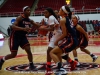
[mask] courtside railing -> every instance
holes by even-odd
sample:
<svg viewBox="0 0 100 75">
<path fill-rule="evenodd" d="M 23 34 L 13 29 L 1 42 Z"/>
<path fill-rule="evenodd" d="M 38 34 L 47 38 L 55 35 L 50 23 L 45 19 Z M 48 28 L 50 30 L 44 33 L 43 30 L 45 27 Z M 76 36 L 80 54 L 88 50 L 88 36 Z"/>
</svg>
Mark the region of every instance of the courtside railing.
<svg viewBox="0 0 100 75">
<path fill-rule="evenodd" d="M 87 9 L 83 10 L 73 10 L 73 13 L 78 14 L 96 14 L 100 13 L 100 10 L 92 9 Z M 20 15 L 24 12 L 10 12 L 6 13 L 0 13 L 0 17 L 15 17 Z M 44 11 L 34 11 L 32 15 L 31 13 L 31 16 L 43 16 L 44 15 Z"/>
</svg>

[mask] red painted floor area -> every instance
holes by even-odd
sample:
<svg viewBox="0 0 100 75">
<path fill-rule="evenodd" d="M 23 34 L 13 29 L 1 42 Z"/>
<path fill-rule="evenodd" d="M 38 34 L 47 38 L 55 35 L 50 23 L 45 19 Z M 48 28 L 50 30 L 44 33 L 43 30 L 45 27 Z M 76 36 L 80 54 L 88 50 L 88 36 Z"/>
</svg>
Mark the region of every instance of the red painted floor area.
<svg viewBox="0 0 100 75">
<path fill-rule="evenodd" d="M 46 38 L 40 38 L 34 37 L 36 38 L 30 37 L 32 38 L 28 38 L 29 42 L 30 42 L 31 46 L 47 46 L 48 44 L 48 39 Z M 96 40 L 98 41 L 91 40 L 90 42 L 89 40 L 89 46 L 100 46 L 100 40 Z M 0 40 L 0 43 L 3 48 L 4 43 L 3 45 L 4 41 L 3 43 L 4 40 Z M 22 57 L 27 55 L 25 54 L 21 55 L 17 55 L 17 57 Z M 100 55 L 100 53 L 95 53 L 93 54 Z M 35 55 L 41 55 L 39 54 L 32 54 Z M 3 56 L 0 56 L 1 59 Z M 83 54 L 85 53 L 81 53 L 79 54 Z"/>
<path fill-rule="evenodd" d="M 48 45 L 48 38 L 40 38 L 34 37 L 36 38 L 28 38 L 30 42 L 31 40 L 31 46 L 44 46 Z M 92 46 L 100 46 L 100 40 L 96 41 L 92 40 L 88 42 L 89 44 L 87 45 Z M 94 37 L 91 36 L 90 38 L 94 38 Z M 96 37 L 97 40 L 99 38 L 97 37 Z M 33 42 L 32 43 L 32 41 L 33 41 Z"/>
</svg>

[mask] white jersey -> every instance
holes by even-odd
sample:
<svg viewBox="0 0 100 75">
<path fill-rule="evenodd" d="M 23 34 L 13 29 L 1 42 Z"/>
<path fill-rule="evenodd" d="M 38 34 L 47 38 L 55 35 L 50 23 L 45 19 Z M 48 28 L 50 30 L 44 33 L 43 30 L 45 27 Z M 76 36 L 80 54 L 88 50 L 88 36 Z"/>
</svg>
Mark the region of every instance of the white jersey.
<svg viewBox="0 0 100 75">
<path fill-rule="evenodd" d="M 54 27 L 54 32 L 59 32 L 57 33 L 61 32 L 62 34 L 62 31 L 61 31 L 59 23 L 56 18 L 52 15 L 51 15 L 48 20 L 48 22 L 47 20 L 48 25 L 52 25 L 56 24 L 54 25 L 58 24 L 59 25 Z"/>
<path fill-rule="evenodd" d="M 55 47 L 54 43 L 58 37 L 62 35 L 62 30 L 60 28 L 59 22 L 57 20 L 53 15 L 51 15 L 48 20 L 48 22 L 47 20 L 48 25 L 55 25 L 53 24 L 57 25 L 56 24 L 59 26 L 54 26 L 54 29 L 52 38 L 50 39 L 49 46 L 50 47 L 54 48 Z M 60 40 L 59 43 L 61 42 Z"/>
</svg>

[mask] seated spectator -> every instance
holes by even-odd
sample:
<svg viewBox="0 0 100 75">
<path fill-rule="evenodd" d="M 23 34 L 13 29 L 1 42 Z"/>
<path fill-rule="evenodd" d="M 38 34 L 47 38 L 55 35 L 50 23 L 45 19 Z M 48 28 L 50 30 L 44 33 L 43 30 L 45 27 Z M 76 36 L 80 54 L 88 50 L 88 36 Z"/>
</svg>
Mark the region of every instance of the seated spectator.
<svg viewBox="0 0 100 75">
<path fill-rule="evenodd" d="M 93 21 L 93 25 L 96 32 L 98 32 L 99 28 L 98 23 L 97 25 L 96 21 Z"/>
</svg>

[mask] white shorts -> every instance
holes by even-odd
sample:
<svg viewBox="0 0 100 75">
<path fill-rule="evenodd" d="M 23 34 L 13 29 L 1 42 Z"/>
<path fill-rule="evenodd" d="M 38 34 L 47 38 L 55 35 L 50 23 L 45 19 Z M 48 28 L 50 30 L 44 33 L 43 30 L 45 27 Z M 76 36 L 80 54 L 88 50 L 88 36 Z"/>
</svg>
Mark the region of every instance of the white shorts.
<svg viewBox="0 0 100 75">
<path fill-rule="evenodd" d="M 53 34 L 52 38 L 51 38 L 48 46 L 54 48 L 56 46 L 54 44 L 57 38 L 63 34 L 61 33 L 57 33 L 57 32 Z M 62 42 L 63 41 L 59 41 L 58 44 Z"/>
</svg>

